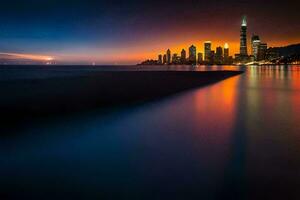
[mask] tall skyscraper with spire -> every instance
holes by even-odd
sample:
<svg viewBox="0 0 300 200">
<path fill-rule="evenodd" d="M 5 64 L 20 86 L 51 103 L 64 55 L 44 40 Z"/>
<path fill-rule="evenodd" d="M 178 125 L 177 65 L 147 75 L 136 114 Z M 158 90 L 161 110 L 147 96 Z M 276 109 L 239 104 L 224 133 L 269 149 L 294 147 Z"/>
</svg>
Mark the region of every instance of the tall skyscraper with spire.
<svg viewBox="0 0 300 200">
<path fill-rule="evenodd" d="M 246 57 L 248 56 L 247 49 L 247 21 L 246 16 L 243 16 L 242 19 L 240 34 L 240 56 L 242 57 Z"/>
</svg>

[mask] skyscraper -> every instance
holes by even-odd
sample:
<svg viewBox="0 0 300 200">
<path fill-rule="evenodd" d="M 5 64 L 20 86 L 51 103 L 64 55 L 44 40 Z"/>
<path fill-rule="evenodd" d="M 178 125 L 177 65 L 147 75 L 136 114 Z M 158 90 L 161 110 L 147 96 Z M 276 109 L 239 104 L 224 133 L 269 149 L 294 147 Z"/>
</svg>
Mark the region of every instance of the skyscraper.
<svg viewBox="0 0 300 200">
<path fill-rule="evenodd" d="M 185 64 L 186 62 L 186 51 L 183 49 L 182 48 L 180 60 L 181 64 Z"/>
<path fill-rule="evenodd" d="M 253 52 L 251 52 L 254 58 L 254 61 L 258 61 L 258 55 L 259 47 L 261 42 L 259 36 L 257 35 L 253 35 L 251 39 L 251 51 Z"/>
<path fill-rule="evenodd" d="M 167 62 L 167 55 L 165 53 L 163 56 L 163 64 L 166 64 Z"/>
<path fill-rule="evenodd" d="M 243 16 L 242 19 L 242 21 L 240 33 L 240 54 L 241 58 L 244 58 L 248 56 L 247 49 L 247 21 L 246 16 Z"/>
<path fill-rule="evenodd" d="M 215 61 L 217 64 L 222 64 L 223 62 L 223 48 L 220 46 L 216 48 Z"/>
<path fill-rule="evenodd" d="M 265 60 L 267 49 L 267 43 L 260 43 L 258 50 L 258 61 Z"/>
<path fill-rule="evenodd" d="M 166 58 L 167 58 L 166 61 L 167 59 L 167 64 L 171 64 L 171 52 L 169 48 L 167 51 Z"/>
<path fill-rule="evenodd" d="M 178 58 L 177 53 L 174 53 L 172 57 L 172 64 L 178 64 L 179 62 L 179 56 Z"/>
<path fill-rule="evenodd" d="M 229 59 L 229 45 L 226 43 L 225 42 L 224 49 L 224 59 L 225 63 L 227 63 Z"/>
<path fill-rule="evenodd" d="M 162 54 L 158 55 L 158 64 L 162 64 L 163 60 L 162 62 L 162 55 L 160 55 Z"/>
<path fill-rule="evenodd" d="M 203 60 L 203 54 L 202 53 L 198 53 L 198 64 L 202 64 Z"/>
<path fill-rule="evenodd" d="M 204 54 L 205 58 L 205 61 L 208 62 L 210 61 L 211 53 L 211 42 L 210 41 L 206 41 L 204 44 L 204 52 L 205 56 Z"/>
<path fill-rule="evenodd" d="M 215 62 L 215 51 L 212 50 L 210 53 L 209 65 L 210 64 L 214 64 Z"/>
<path fill-rule="evenodd" d="M 189 60 L 192 64 L 196 64 L 196 48 L 193 44 L 191 47 L 190 45 L 189 52 Z"/>
</svg>

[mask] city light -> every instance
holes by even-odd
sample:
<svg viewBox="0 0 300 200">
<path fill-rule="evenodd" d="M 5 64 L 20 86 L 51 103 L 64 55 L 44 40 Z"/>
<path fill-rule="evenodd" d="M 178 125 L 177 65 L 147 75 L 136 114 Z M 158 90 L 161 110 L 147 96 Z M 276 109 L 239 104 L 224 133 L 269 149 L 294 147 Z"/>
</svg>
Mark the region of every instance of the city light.
<svg viewBox="0 0 300 200">
<path fill-rule="evenodd" d="M 281 56 L 277 49 L 268 48 L 268 44 L 261 41 L 258 35 L 252 35 L 251 42 L 251 54 L 248 53 L 248 41 L 247 20 L 246 16 L 243 16 L 240 27 L 240 36 L 239 53 L 234 55 L 234 57 L 230 55 L 229 43 L 224 43 L 224 47 L 218 46 L 214 46 L 215 49 L 212 49 L 213 46 L 210 40 L 205 41 L 203 44 L 203 53 L 199 51 L 196 46 L 192 44 L 188 49 L 188 57 L 184 48 L 179 55 L 178 48 L 176 53 L 174 53 L 169 49 L 164 53 L 158 55 L 158 60 L 149 59 L 141 63 L 143 65 L 233 65 L 231 64 L 240 65 L 259 65 L 285 63 L 296 63 L 300 59 L 294 55 L 285 56 Z M 293 44 L 291 47 L 287 46 L 282 48 L 293 48 Z"/>
<path fill-rule="evenodd" d="M 228 43 L 225 43 L 224 48 L 225 49 L 229 49 L 229 47 Z"/>
</svg>

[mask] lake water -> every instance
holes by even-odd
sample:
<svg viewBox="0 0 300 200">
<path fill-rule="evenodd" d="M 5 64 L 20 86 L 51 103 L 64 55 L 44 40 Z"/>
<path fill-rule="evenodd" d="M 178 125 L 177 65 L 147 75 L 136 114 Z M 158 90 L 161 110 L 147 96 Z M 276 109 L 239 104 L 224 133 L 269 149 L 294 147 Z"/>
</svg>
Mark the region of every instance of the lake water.
<svg viewBox="0 0 300 200">
<path fill-rule="evenodd" d="M 101 199 L 272 199 L 300 199 L 300 169 L 300 66 L 251 66 L 242 68 L 245 73 L 208 86 L 183 92 L 160 100 L 139 105 L 104 111 L 99 110 L 51 120 L 40 120 L 39 123 L 29 124 L 11 137 L 5 137 L 0 140 L 0 194 L 4 199 L 10 197 L 17 198 L 26 197 L 42 199 L 63 199 L 69 197 L 91 199 L 97 197 Z M 200 67 L 196 70 L 217 70 L 224 69 L 239 70 L 238 66 L 215 67 Z M 50 74 L 57 76 L 57 72 L 39 72 L 34 75 L 40 78 L 46 77 Z M 21 78 L 22 74 L 15 70 L 13 78 L 2 76 L 3 80 L 10 79 Z M 176 70 L 194 70 L 186 67 L 177 67 Z M 104 68 L 89 68 L 84 70 L 103 70 Z M 27 71 L 29 78 L 33 72 Z M 2 74 L 10 72 L 5 69 Z M 63 72 L 69 75 L 68 69 Z"/>
</svg>

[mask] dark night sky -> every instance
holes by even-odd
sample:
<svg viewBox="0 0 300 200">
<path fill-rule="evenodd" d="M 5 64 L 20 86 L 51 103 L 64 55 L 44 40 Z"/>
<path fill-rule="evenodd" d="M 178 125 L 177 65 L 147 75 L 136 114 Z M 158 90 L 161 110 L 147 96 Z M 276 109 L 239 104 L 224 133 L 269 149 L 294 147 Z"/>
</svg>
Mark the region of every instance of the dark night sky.
<svg viewBox="0 0 300 200">
<path fill-rule="evenodd" d="M 259 34 L 261 38 L 271 46 L 300 42 L 300 0 L 290 0 L 283 1 L 257 0 L 226 0 L 222 1 L 212 0 L 208 1 L 200 0 L 177 0 L 169 1 L 147 0 L 130 0 L 126 1 L 116 0 L 8 0 L 2 0 L 0 10 L 0 52 L 5 53 L 34 54 L 53 56 L 57 60 L 78 62 L 82 60 L 90 62 L 95 61 L 101 64 L 108 63 L 133 63 L 138 62 L 148 57 L 152 57 L 169 47 L 174 51 L 178 51 L 183 47 L 187 47 L 193 43 L 199 47 L 198 51 L 202 51 L 202 42 L 210 39 L 216 45 L 222 45 L 227 41 L 232 48 L 232 55 L 237 50 L 239 39 L 239 27 L 241 15 L 245 14 L 248 18 L 249 36 L 253 33 Z"/>
</svg>

